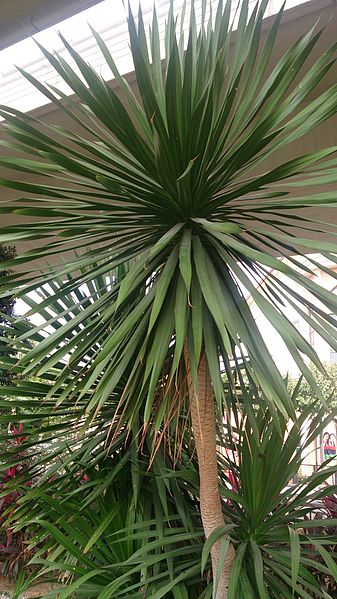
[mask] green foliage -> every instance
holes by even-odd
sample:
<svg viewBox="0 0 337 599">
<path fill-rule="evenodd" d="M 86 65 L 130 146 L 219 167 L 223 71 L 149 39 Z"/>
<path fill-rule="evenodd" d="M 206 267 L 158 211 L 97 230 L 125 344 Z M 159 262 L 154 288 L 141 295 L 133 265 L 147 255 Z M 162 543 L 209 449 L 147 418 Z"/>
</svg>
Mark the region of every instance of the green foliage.
<svg viewBox="0 0 337 599">
<path fill-rule="evenodd" d="M 56 299 L 81 287 L 95 274 L 101 278 L 98 288 L 103 290 L 105 274 L 127 261 L 135 262 L 122 284 L 107 288 L 94 309 L 90 303 L 77 318 L 65 323 L 21 358 L 20 367 L 26 375 L 41 376 L 71 349 L 72 360 L 61 362 L 48 397 L 56 402 L 61 388 L 63 398 L 74 404 L 78 398 L 86 403 L 88 424 L 109 399 L 109 389 L 125 385 L 119 408 L 131 424 L 141 408 L 145 422 L 159 428 L 168 416 L 172 401 L 181 401 L 173 380 L 183 377 L 182 350 L 186 338 L 194 384 L 201 350 L 204 346 L 219 411 L 228 399 L 223 396 L 218 356 L 231 379 L 231 359 L 241 359 L 251 379 L 284 415 L 293 411 L 286 387 L 269 353 L 241 289 L 244 285 L 260 308 L 276 327 L 303 374 L 319 394 L 304 357 L 321 367 L 316 354 L 282 312 L 284 298 L 337 350 L 336 318 L 337 298 L 306 276 L 316 264 L 313 257 L 306 267 L 293 257 L 288 265 L 274 257 L 318 249 L 334 261 L 335 242 L 312 241 L 310 231 L 335 233 L 329 223 L 311 222 L 310 206 L 322 207 L 336 205 L 335 191 L 314 192 L 316 187 L 336 178 L 335 147 L 308 153 L 272 168 L 267 161 L 337 112 L 337 89 L 335 85 L 311 101 L 310 94 L 336 61 L 336 44 L 326 50 L 308 69 L 305 62 L 320 39 L 324 29 L 313 29 L 298 38 L 273 68 L 269 65 L 283 11 L 277 15 L 265 41 L 261 42 L 261 25 L 268 2 L 257 3 L 248 17 L 248 0 L 241 0 L 237 30 L 233 31 L 231 2 L 219 2 L 214 21 L 197 27 L 193 8 L 188 19 L 187 37 L 175 18 L 172 4 L 165 29 L 165 57 L 162 65 L 157 20 L 154 12 L 150 38 L 147 42 L 141 9 L 137 21 L 130 11 L 128 18 L 130 44 L 136 77 L 135 92 L 121 76 L 103 40 L 93 31 L 97 44 L 120 87 L 120 95 L 92 69 L 63 37 L 62 41 L 81 76 L 61 57 L 41 48 L 49 63 L 77 96 L 77 103 L 22 70 L 22 74 L 61 110 L 77 128 L 77 133 L 41 122 L 6 106 L 0 109 L 8 139 L 8 155 L 0 158 L 2 167 L 44 178 L 44 184 L 2 177 L 0 184 L 18 190 L 22 196 L 0 211 L 31 217 L 28 221 L 1 229 L 0 242 L 30 240 L 33 248 L 10 263 L 21 267 L 2 288 L 21 297 L 59 276 L 58 296 L 44 297 L 43 309 L 52 310 Z M 282 281 L 271 276 L 266 287 L 254 287 L 252 281 L 262 279 L 270 267 L 284 274 Z M 82 252 L 57 265 L 59 255 L 76 247 Z M 81 370 L 81 384 L 66 387 L 63 380 L 71 374 L 77 382 Z M 84 372 L 81 365 L 87 347 L 92 347 Z M 307 291 L 300 297 L 292 288 L 293 281 Z M 76 303 L 70 298 L 66 310 L 69 315 Z M 39 270 L 44 258 L 49 265 Z M 20 155 L 12 159 L 13 147 Z"/>
<path fill-rule="evenodd" d="M 17 428 L 11 425 L 9 438 L 7 442 L 7 448 L 11 449 L 15 448 L 16 459 L 14 465 L 9 466 L 4 470 L 0 469 L 0 552 L 1 574 L 11 579 L 15 579 L 23 568 L 26 563 L 31 559 L 32 555 L 27 549 L 26 543 L 28 538 L 25 528 L 14 534 L 12 530 L 7 526 L 8 518 L 18 505 L 20 498 L 25 492 L 25 487 L 20 484 L 24 468 L 27 467 L 27 460 L 24 460 L 25 466 L 19 461 L 23 457 L 22 446 L 25 440 L 25 437 L 22 424 Z M 13 483 L 12 489 L 7 492 L 7 483 Z M 18 484 L 14 483 L 16 478 Z"/>
<path fill-rule="evenodd" d="M 174 598 L 177 591 L 189 597 L 206 597 L 202 592 L 207 586 L 207 573 L 202 577 L 200 570 L 200 558 L 203 545 L 203 536 L 197 498 L 197 475 L 194 462 L 183 448 L 181 457 L 172 471 L 172 463 L 168 455 L 160 449 L 149 471 L 147 452 L 152 450 L 146 440 L 141 452 L 137 450 L 135 440 L 131 436 L 121 452 L 121 447 L 110 457 L 82 470 L 78 463 L 71 464 L 63 476 L 58 475 L 28 492 L 16 512 L 16 527 L 28 524 L 34 533 L 29 547 L 38 549 L 31 566 L 39 569 L 18 590 L 18 594 L 42 577 L 50 576 L 55 579 L 62 573 L 62 581 L 67 583 L 61 597 L 72 597 L 75 590 L 77 597 L 99 598 L 124 597 Z M 55 592 L 47 596 L 55 596 Z"/>
<path fill-rule="evenodd" d="M 231 2 L 219 2 L 214 20 L 198 28 L 192 7 L 186 39 L 171 7 L 165 30 L 165 59 L 162 65 L 157 19 L 154 13 L 148 44 L 141 10 L 137 20 L 128 13 L 129 35 L 137 88 L 133 90 L 121 76 L 101 37 L 92 32 L 120 88 L 120 95 L 87 64 L 66 40 L 62 40 L 80 75 L 61 56 L 40 48 L 59 76 L 77 96 L 77 102 L 22 71 L 23 75 L 64 113 L 77 132 L 42 123 L 34 117 L 1 106 L 8 154 L 0 157 L 0 165 L 24 174 L 21 180 L 2 177 L 0 184 L 19 191 L 21 197 L 0 211 L 31 217 L 1 230 L 0 243 L 30 241 L 32 248 L 7 264 L 21 268 L 1 282 L 3 296 L 15 294 L 31 306 L 29 316 L 39 313 L 46 322 L 38 325 L 16 318 L 13 348 L 21 357 L 14 369 L 19 383 L 4 387 L 12 406 L 21 410 L 21 419 L 30 424 L 25 449 L 35 453 L 35 463 L 26 470 L 26 477 L 45 477 L 46 483 L 61 469 L 65 486 L 74 463 L 92 474 L 97 464 L 122 456 L 128 436 L 139 432 L 140 443 L 152 429 L 150 456 L 156 460 L 163 439 L 177 456 L 189 427 L 185 368 L 190 369 L 196 393 L 199 356 L 205 351 L 220 422 L 223 412 L 235 406 L 237 398 L 233 366 L 257 389 L 271 418 L 257 420 L 247 397 L 247 427 L 239 441 L 241 491 L 235 496 L 226 492 L 233 505 L 227 507 L 227 515 L 236 526 L 231 534 L 237 550 L 229 594 L 233 598 L 238 591 L 245 597 L 307 597 L 305 589 L 323 598 L 308 571 L 318 551 L 328 564 L 322 539 L 314 539 L 317 551 L 306 553 L 307 536 L 296 535 L 312 497 L 319 498 L 318 486 L 328 470 L 293 492 L 284 489 L 295 459 L 290 451 L 296 431 L 283 443 L 286 416 L 295 417 L 294 405 L 258 329 L 242 288 L 248 290 L 257 305 L 278 331 L 296 363 L 318 396 L 322 395 L 305 359 L 322 368 L 315 352 L 282 312 L 286 300 L 337 352 L 337 298 L 307 276 L 319 264 L 312 256 L 304 265 L 294 256 L 286 264 L 274 256 L 296 255 L 317 250 L 336 263 L 335 229 L 324 221 L 324 207 L 337 205 L 337 193 L 323 187 L 336 179 L 336 147 L 310 152 L 271 168 L 269 160 L 337 112 L 337 85 L 312 98 L 311 94 L 336 61 L 336 43 L 306 69 L 305 64 L 324 32 L 315 28 L 299 37 L 272 68 L 270 61 L 282 14 L 281 9 L 263 43 L 260 36 L 267 0 L 257 3 L 249 17 L 248 0 L 241 1 L 237 31 L 233 32 Z M 52 553 L 54 566 L 68 571 L 74 562 L 84 585 L 114 569 L 116 565 L 90 568 L 79 546 L 85 528 L 84 548 L 89 548 L 107 513 L 105 504 L 98 522 L 95 512 L 68 514 L 79 494 L 66 494 L 66 514 L 55 492 L 44 528 L 61 547 Z M 32 489 L 17 516 L 27 520 L 41 504 L 42 490 Z M 166 552 L 160 551 L 148 584 L 164 570 L 164 582 L 172 575 L 171 566 L 162 570 Z M 130 571 L 117 592 L 144 593 Z M 137 539 L 133 537 L 130 557 L 140 572 Z M 168 492 L 165 477 L 156 479 L 161 503 Z M 180 579 L 173 563 L 173 581 L 188 585 L 186 563 Z M 255 286 L 271 269 L 282 273 L 282 279 L 271 274 L 264 286 Z M 311 220 L 312 205 L 323 211 L 320 223 Z M 325 239 L 328 233 L 332 241 L 312 241 L 312 228 Z M 191 569 L 194 584 L 199 560 L 193 554 Z M 183 586 L 176 589 L 173 598 L 190 594 Z M 77 547 L 69 546 L 75 520 Z M 225 394 L 220 365 L 226 372 L 228 386 Z M 117 563 L 119 585 L 126 564 Z M 172 583 L 161 587 L 162 596 L 171 591 Z M 25 173 L 33 174 L 35 183 L 25 180 Z M 62 596 L 79 591 L 73 585 Z M 103 482 L 106 493 L 110 479 L 107 475 Z M 293 282 L 301 286 L 303 294 L 294 289 Z M 56 565 L 59 554 L 67 562 Z M 181 510 L 187 512 L 185 495 Z M 182 358 L 185 345 L 189 360 Z M 223 558 L 227 543 L 220 545 Z M 156 539 L 158 552 L 164 544 Z"/>
<path fill-rule="evenodd" d="M 126 446 L 122 439 L 110 458 L 92 460 L 92 465 L 68 460 L 67 471 L 59 474 L 28 491 L 15 513 L 16 529 L 29 524 L 34 534 L 29 548 L 38 549 L 31 565 L 37 569 L 19 589 L 17 593 L 46 576 L 61 580 L 65 586 L 62 597 L 71 597 L 74 592 L 81 598 L 144 597 L 178 599 L 182 597 L 210 597 L 209 550 L 216 538 L 231 539 L 238 551 L 232 575 L 230 598 L 245 597 L 252 599 L 289 597 L 302 598 L 312 597 L 329 599 L 330 595 L 321 582 L 327 574 L 336 580 L 336 574 L 329 555 L 325 551 L 337 538 L 331 537 L 331 527 L 337 523 L 334 519 L 319 521 L 307 519 L 322 507 L 326 489 L 323 483 L 337 470 L 337 465 L 326 464 L 317 472 L 293 486 L 287 484 L 297 471 L 309 445 L 322 431 L 326 422 L 322 411 L 313 418 L 308 429 L 306 422 L 310 409 L 305 411 L 290 428 L 282 418 L 282 434 L 270 414 L 256 414 L 256 431 L 252 430 L 247 420 L 243 420 L 240 429 L 231 428 L 224 440 L 226 452 L 219 453 L 219 470 L 224 512 L 228 524 L 211 536 L 204 547 L 198 503 L 198 476 L 193 447 L 184 441 L 180 457 L 174 467 L 168 451 L 158 450 L 150 470 L 147 464 L 153 440 L 145 439 L 141 452 L 130 435 Z M 330 486 L 329 493 L 336 492 L 337 488 Z M 320 581 L 313 575 L 320 573 Z M 47 596 L 55 597 L 56 591 Z"/>
<path fill-rule="evenodd" d="M 16 248 L 12 246 L 6 246 L 0 245 L 0 263 L 1 267 L 0 274 L 0 278 L 5 277 L 13 273 L 11 269 L 6 268 L 6 262 L 13 260 L 17 256 Z M 0 300 L 0 322 L 1 324 L 5 322 L 5 315 L 13 316 L 14 310 L 14 305 L 15 301 L 13 297 L 2 297 Z"/>
<path fill-rule="evenodd" d="M 14 313 L 15 300 L 13 296 L 10 295 L 5 297 L 0 297 L 0 352 L 1 362 L 7 361 L 12 362 L 14 355 L 10 350 L 11 324 L 8 317 L 13 317 Z M 13 260 L 16 256 L 16 248 L 12 246 L 6 246 L 0 245 L 0 280 L 12 274 L 12 270 L 6 267 L 6 262 Z M 9 371 L 7 370 L 0 369 L 0 385 L 8 384 L 12 378 Z"/>
<path fill-rule="evenodd" d="M 236 540 L 237 552 L 236 561 L 234 565 L 229 595 L 229 599 L 240 597 L 278 599 L 282 597 L 331 597 L 313 574 L 314 571 L 320 571 L 322 580 L 327 573 L 337 580 L 337 567 L 331 565 L 332 559 L 324 548 L 337 541 L 331 534 L 331 526 L 337 523 L 332 519 L 323 521 L 321 528 L 317 528 L 317 521 L 310 519 L 328 491 L 324 482 L 337 471 L 337 466 L 327 462 L 316 472 L 290 487 L 289 482 L 297 472 L 312 442 L 323 430 L 334 414 L 326 415 L 323 407 L 314 417 L 310 408 L 304 408 L 303 413 L 292 425 L 280 416 L 278 425 L 270 413 L 257 411 L 254 430 L 247 421 L 238 431 L 231 430 L 231 437 L 225 443 L 227 455 L 222 462 L 227 470 L 227 475 L 223 476 L 223 496 L 229 499 L 225 508 L 226 521 L 236 523 L 230 537 Z M 337 486 L 330 486 L 328 493 L 333 494 L 337 491 Z M 233 489 L 229 494 L 225 488 L 230 481 Z"/>
<path fill-rule="evenodd" d="M 333 363 L 324 363 L 324 373 L 313 366 L 310 368 L 317 385 L 321 390 L 323 400 L 318 401 L 317 396 L 307 381 L 302 379 L 297 394 L 297 403 L 299 407 L 311 406 L 314 411 L 318 405 L 332 408 L 337 406 L 337 364 Z M 299 380 L 290 376 L 288 383 L 288 387 L 291 393 L 294 390 Z"/>
</svg>

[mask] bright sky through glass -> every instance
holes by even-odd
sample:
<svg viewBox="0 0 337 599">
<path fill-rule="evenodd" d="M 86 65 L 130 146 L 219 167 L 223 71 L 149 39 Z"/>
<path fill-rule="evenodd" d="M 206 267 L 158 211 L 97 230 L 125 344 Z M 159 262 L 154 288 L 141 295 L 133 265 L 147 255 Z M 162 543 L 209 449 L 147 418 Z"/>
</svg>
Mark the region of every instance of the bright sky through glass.
<svg viewBox="0 0 337 599">
<path fill-rule="evenodd" d="M 98 4 L 37 34 L 34 38 L 50 51 L 57 51 L 70 62 L 69 56 L 62 45 L 58 34 L 59 30 L 79 53 L 105 78 L 111 79 L 111 73 L 106 66 L 100 52 L 92 38 L 88 23 L 100 34 L 110 49 L 119 69 L 123 74 L 131 71 L 133 67 L 128 46 L 128 40 L 125 9 L 122 0 L 104 0 Z M 22 77 L 14 65 L 20 66 L 42 82 L 56 86 L 66 93 L 70 91 L 61 79 L 50 66 L 35 43 L 32 38 L 27 38 L 0 52 L 0 104 L 25 111 L 31 110 L 47 103 L 47 99 Z M 163 32 L 165 20 L 169 5 L 169 0 L 156 0 L 160 31 Z M 141 0 L 145 23 L 149 24 L 152 12 L 153 0 Z M 267 15 L 274 14 L 280 7 L 283 0 L 270 0 Z M 201 0 L 194 0 L 197 17 L 201 15 Z M 289 8 L 305 0 L 288 0 L 287 4 Z M 183 0 L 175 0 L 175 8 L 178 13 L 182 5 Z M 138 0 L 131 0 L 132 9 L 136 12 L 138 5 Z M 217 0 L 212 0 L 213 7 L 217 6 Z M 190 1 L 187 0 L 187 15 Z M 250 3 L 255 5 L 255 0 Z"/>
</svg>

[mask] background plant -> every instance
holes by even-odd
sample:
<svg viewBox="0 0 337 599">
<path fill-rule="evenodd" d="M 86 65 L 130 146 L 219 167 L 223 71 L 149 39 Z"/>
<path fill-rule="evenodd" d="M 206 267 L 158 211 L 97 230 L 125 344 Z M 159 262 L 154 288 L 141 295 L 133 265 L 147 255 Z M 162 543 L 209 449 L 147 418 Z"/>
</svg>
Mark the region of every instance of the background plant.
<svg viewBox="0 0 337 599">
<path fill-rule="evenodd" d="M 173 472 L 170 456 L 161 449 L 157 452 L 150 470 L 148 466 L 151 447 L 145 440 L 141 453 L 131 436 L 123 451 L 113 451 L 110 458 L 94 462 L 93 466 L 85 465 L 83 469 L 77 461 L 68 465 L 66 478 L 60 473 L 26 494 L 15 515 L 16 529 L 27 523 L 27 513 L 30 512 L 29 525 L 34 532 L 30 547 L 38 550 L 31 564 L 36 567 L 40 564 L 39 572 L 30 576 L 25 586 L 18 589 L 18 594 L 28 585 L 52 575 L 53 580 L 68 581 L 63 597 L 72 597 L 74 592 L 80 597 L 144 597 L 211 597 L 212 589 L 207 574 L 202 574 L 200 568 L 203 534 L 198 506 L 198 488 L 196 464 L 184 445 Z"/>
<path fill-rule="evenodd" d="M 14 315 L 15 297 L 10 295 L 5 297 L 0 298 L 0 325 L 1 329 L 0 350 L 1 361 L 3 362 L 7 361 L 12 362 L 14 357 L 10 345 L 9 341 L 11 333 L 12 324 L 11 319 Z M 0 279 L 13 274 L 11 269 L 6 267 L 6 262 L 13 260 L 16 256 L 16 248 L 13 246 L 6 246 L 0 245 Z M 10 370 L 0 370 L 0 385 L 7 384 L 10 382 L 11 378 Z"/>
<path fill-rule="evenodd" d="M 319 404 L 331 407 L 336 407 L 337 403 L 337 364 L 333 363 L 324 363 L 324 373 L 315 367 L 311 366 L 312 373 L 316 381 L 322 392 L 323 400 Z M 298 408 L 311 405 L 314 409 L 317 404 L 317 397 L 310 386 L 305 379 L 302 379 L 301 384 L 298 390 L 297 399 Z M 290 393 L 296 387 L 298 380 L 296 377 L 290 377 L 288 382 Z"/>
<path fill-rule="evenodd" d="M 21 479 L 24 471 L 27 467 L 27 462 L 22 447 L 26 439 L 23 430 L 23 426 L 21 422 L 17 427 L 13 424 L 10 425 L 10 431 L 7 437 L 7 448 L 13 451 L 13 460 L 2 472 L 0 469 L 0 551 L 1 573 L 10 579 L 15 579 L 22 570 L 22 569 L 32 557 L 32 553 L 27 548 L 27 541 L 28 537 L 26 527 L 15 533 L 9 523 L 18 505 L 19 500 L 25 492 L 27 488 L 31 485 L 32 481 L 26 481 L 25 487 L 21 483 Z"/>
</svg>

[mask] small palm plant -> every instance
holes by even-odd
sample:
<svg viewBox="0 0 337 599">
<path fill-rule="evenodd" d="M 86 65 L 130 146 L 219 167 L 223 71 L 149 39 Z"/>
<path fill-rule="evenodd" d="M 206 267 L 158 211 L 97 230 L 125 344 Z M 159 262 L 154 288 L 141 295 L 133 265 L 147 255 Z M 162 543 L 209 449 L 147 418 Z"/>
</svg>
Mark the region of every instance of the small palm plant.
<svg viewBox="0 0 337 599">
<path fill-rule="evenodd" d="M 37 487 L 25 496 L 23 506 L 18 508 L 16 526 L 28 525 L 32 533 L 30 546 L 36 551 L 31 563 L 32 573 L 23 584 L 17 586 L 18 596 L 37 582 L 48 577 L 63 584 L 62 597 L 81 597 L 107 599 L 111 597 L 150 598 L 169 597 L 173 599 L 202 598 L 211 596 L 212 588 L 199 566 L 203 547 L 203 532 L 194 488 L 191 482 L 187 488 L 185 477 L 179 477 L 183 463 L 178 463 L 175 471 L 170 470 L 170 460 L 161 447 L 157 454 L 150 472 L 145 456 L 138 455 L 136 444 L 131 442 L 123 451 L 116 452 L 108 459 L 96 461 L 95 467 L 90 466 L 80 474 L 77 461 L 69 468 L 67 477 L 58 477 Z M 59 591 L 52 591 L 46 597 L 55 597 Z M 191 473 L 195 478 L 197 470 L 191 465 Z M 144 453 L 151 449 L 145 441 Z"/>
<path fill-rule="evenodd" d="M 328 460 L 307 476 L 296 482 L 291 483 L 312 450 L 312 442 L 318 438 L 333 416 L 322 407 L 313 413 L 312 406 L 304 409 L 292 423 L 280 416 L 278 425 L 270 412 L 256 408 L 254 426 L 251 426 L 246 415 L 237 431 L 228 430 L 229 437 L 224 445 L 227 450 L 223 457 L 222 492 L 227 499 L 224 509 L 227 521 L 232 521 L 234 527 L 229 533 L 236 547 L 236 562 L 235 573 L 232 577 L 228 594 L 230 598 L 242 597 L 249 599 L 275 599 L 290 597 L 304 598 L 312 597 L 331 599 L 329 584 L 332 580 L 337 580 L 337 566 L 334 555 L 330 548 L 336 541 L 336 534 L 330 530 L 335 519 L 326 519 L 320 529 L 315 515 L 323 509 L 328 482 L 337 470 L 334 460 Z M 336 492 L 336 485 L 330 485 L 330 493 Z M 223 543 L 227 540 L 222 531 Z M 213 537 L 222 535 L 220 530 Z M 228 491 L 229 482 L 233 491 Z"/>
<path fill-rule="evenodd" d="M 260 32 L 268 1 L 257 2 L 249 15 L 249 0 L 242 0 L 234 18 L 230 0 L 218 2 L 215 15 L 207 17 L 207 1 L 202 0 L 201 25 L 197 24 L 193 3 L 188 20 L 187 36 L 175 17 L 173 1 L 166 21 L 164 58 L 155 11 L 148 37 L 140 9 L 137 20 L 129 10 L 128 20 L 130 45 L 135 70 L 136 90 L 120 75 L 111 54 L 98 33 L 92 32 L 119 89 L 102 79 L 62 37 L 76 67 L 72 68 L 62 57 L 40 48 L 55 70 L 76 95 L 76 101 L 25 72 L 21 73 L 66 115 L 77 132 L 46 124 L 8 107 L 1 107 L 9 155 L 0 157 L 1 166 L 23 173 L 21 180 L 3 176 L 0 184 L 20 191 L 21 198 L 0 210 L 30 217 L 27 221 L 2 229 L 0 243 L 31 241 L 33 248 L 11 262 L 21 268 L 3 284 L 4 293 L 21 295 L 46 286 L 58 276 L 61 283 L 37 308 L 48 311 L 68 293 L 73 294 L 95 275 L 102 293 L 92 290 L 93 303 L 83 305 L 83 311 L 73 318 L 76 302 L 73 296 L 64 304 L 64 318 L 50 335 L 42 340 L 39 327 L 30 332 L 38 342 L 23 354 L 18 367 L 23 375 L 38 377 L 53 369 L 45 400 L 60 409 L 69 403 L 82 409 L 88 431 L 94 420 L 107 412 L 117 435 L 119 422 L 130 429 L 141 419 L 142 431 L 165 428 L 188 392 L 192 427 L 199 462 L 201 514 L 206 538 L 225 522 L 219 493 L 216 451 L 216 421 L 236 399 L 232 369 L 237 362 L 263 394 L 276 419 L 294 412 L 287 390 L 253 318 L 244 288 L 273 325 L 305 377 L 320 395 L 305 358 L 322 368 L 314 351 L 285 316 L 284 307 L 289 305 L 337 350 L 336 318 L 337 298 L 320 287 L 310 275 L 318 263 L 313 257 L 304 265 L 295 255 L 318 249 L 335 262 L 336 243 L 312 241 L 311 230 L 334 235 L 331 225 L 311 221 L 310 206 L 321 207 L 337 204 L 335 191 L 315 193 L 314 187 L 336 180 L 336 147 L 320 149 L 271 167 L 270 158 L 337 112 L 336 85 L 310 100 L 310 94 L 335 62 L 336 46 L 327 49 L 309 68 L 304 64 L 323 33 L 314 28 L 296 39 L 273 68 L 269 67 L 282 14 L 278 12 L 264 42 Z M 217 540 L 212 548 L 215 599 L 226 597 L 235 552 L 231 542 L 220 561 L 221 543 Z M 105 274 L 128 261 L 133 265 L 123 280 L 105 288 Z M 57 265 L 57 257 L 76 248 L 80 253 Z M 230 385 L 224 394 L 222 376 L 225 370 Z M 124 388 L 116 405 L 111 399 L 117 389 Z M 39 178 L 26 181 L 26 172 Z M 265 284 L 257 286 L 273 268 Z M 290 256 L 286 263 L 276 257 Z M 47 257 L 52 264 L 41 267 Z M 293 288 L 296 282 L 304 293 Z M 72 358 L 61 361 L 68 352 Z"/>
</svg>

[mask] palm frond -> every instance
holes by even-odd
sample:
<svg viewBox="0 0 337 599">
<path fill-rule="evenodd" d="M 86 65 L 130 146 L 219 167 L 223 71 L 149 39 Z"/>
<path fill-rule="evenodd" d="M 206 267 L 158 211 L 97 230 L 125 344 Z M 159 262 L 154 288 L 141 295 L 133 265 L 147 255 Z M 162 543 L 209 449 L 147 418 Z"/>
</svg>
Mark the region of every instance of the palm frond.
<svg viewBox="0 0 337 599">
<path fill-rule="evenodd" d="M 79 389 L 93 412 L 101 408 L 116 384 L 124 383 L 123 405 L 130 415 L 146 399 L 145 420 L 152 418 L 156 395 L 167 397 L 158 381 L 164 372 L 170 382 L 179 374 L 185 336 L 187 340 L 194 380 L 201 348 L 205 346 L 219 409 L 223 404 L 217 355 L 230 376 L 230 361 L 243 352 L 250 358 L 245 364 L 250 376 L 283 413 L 291 413 L 291 404 L 284 384 L 252 316 L 243 288 L 249 290 L 258 306 L 277 330 L 304 376 L 315 385 L 306 364 L 307 358 L 322 368 L 315 353 L 284 314 L 284 306 L 289 304 L 336 349 L 336 298 L 316 284 L 298 258 L 283 262 L 275 256 L 309 254 L 315 247 L 335 264 L 335 241 L 312 241 L 312 231 L 334 240 L 336 233 L 332 224 L 312 222 L 308 207 L 323 207 L 336 205 L 336 194 L 330 191 L 315 193 L 314 188 L 336 180 L 335 147 L 315 151 L 270 168 L 270 157 L 326 120 L 337 111 L 337 86 L 333 86 L 311 101 L 308 96 L 335 63 L 337 46 L 333 45 L 309 69 L 304 65 L 324 32 L 313 28 L 294 42 L 272 69 L 269 65 L 283 11 L 277 15 L 265 41 L 261 42 L 261 26 L 267 3 L 258 3 L 248 18 L 248 1 L 243 0 L 235 32 L 230 2 L 220 3 L 210 26 L 197 28 L 193 8 L 190 15 L 187 43 L 172 11 L 166 27 L 166 52 L 162 62 L 155 12 L 148 42 L 140 9 L 137 20 L 130 11 L 128 17 L 130 43 L 136 78 L 136 93 L 120 74 L 103 40 L 93 31 L 97 43 L 120 88 L 120 95 L 110 84 L 102 80 L 65 39 L 61 38 L 76 66 L 72 68 L 62 57 L 40 48 L 55 70 L 77 96 L 79 103 L 38 81 L 26 71 L 21 73 L 74 122 L 79 133 L 42 123 L 32 116 L 1 106 L 0 114 L 5 120 L 8 150 L 19 152 L 19 157 L 3 156 L 1 166 L 39 177 L 32 182 L 3 176 L 0 183 L 23 194 L 2 211 L 31 217 L 27 222 L 2 228 L 0 242 L 36 241 L 34 248 L 12 261 L 18 272 L 4 284 L 4 291 L 22 296 L 58 279 L 55 296 L 45 297 L 41 308 L 51 307 L 55 301 L 90 281 L 93 272 L 104 279 L 108 272 L 129 260 L 136 262 L 120 287 L 114 286 L 82 312 L 77 319 L 68 321 L 21 358 L 24 373 L 39 377 L 70 349 L 74 349 L 68 366 L 77 378 L 85 348 L 93 347 Z M 48 395 L 55 398 L 63 384 L 63 396 L 74 402 L 79 388 L 64 388 L 61 368 Z M 82 250 L 75 257 L 57 265 L 58 255 L 72 249 Z M 257 287 L 252 281 L 264 279 L 272 268 L 267 287 Z M 40 272 L 42 258 L 53 264 Z M 166 369 L 167 357 L 174 351 L 172 366 Z M 294 282 L 303 289 L 302 295 L 294 291 Z M 97 259 L 105 259 L 98 269 Z M 90 327 L 85 319 L 91 315 Z"/>
</svg>

